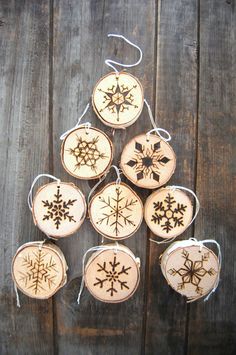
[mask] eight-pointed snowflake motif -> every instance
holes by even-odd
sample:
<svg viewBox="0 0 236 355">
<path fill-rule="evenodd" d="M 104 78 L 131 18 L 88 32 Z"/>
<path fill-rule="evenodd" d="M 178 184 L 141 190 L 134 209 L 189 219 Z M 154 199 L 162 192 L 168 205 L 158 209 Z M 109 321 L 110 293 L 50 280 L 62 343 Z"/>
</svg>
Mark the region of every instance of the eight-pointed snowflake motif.
<svg viewBox="0 0 236 355">
<path fill-rule="evenodd" d="M 99 199 L 102 204 L 101 210 L 105 210 L 107 211 L 102 213 L 102 217 L 98 219 L 97 224 L 101 225 L 101 224 L 105 223 L 111 227 L 114 227 L 113 231 L 115 234 L 115 236 L 118 236 L 120 232 L 120 229 L 124 228 L 127 225 L 136 226 L 132 219 L 133 211 L 132 207 L 138 202 L 137 199 L 132 199 L 128 200 L 125 196 L 122 197 L 123 190 L 118 186 L 115 190 L 116 195 L 113 197 L 108 196 L 107 200 L 103 196 L 99 196 Z"/>
<path fill-rule="evenodd" d="M 120 267 L 120 262 L 116 262 L 116 257 L 115 255 L 113 261 L 108 262 L 110 263 L 103 262 L 103 265 L 97 263 L 98 267 L 97 271 L 98 273 L 102 273 L 102 277 L 96 277 L 97 282 L 94 283 L 94 286 L 100 286 L 100 288 L 107 287 L 106 292 L 110 293 L 111 297 L 120 290 L 129 289 L 129 285 L 128 287 L 127 282 L 123 278 L 123 276 L 128 275 L 128 270 L 132 269 L 130 268 L 132 267 L 126 267 L 124 266 Z"/>
<path fill-rule="evenodd" d="M 184 212 L 185 212 L 187 207 L 182 204 L 176 202 L 173 196 L 172 197 L 170 193 L 169 192 L 164 200 L 164 203 L 159 201 L 153 203 L 153 205 L 155 212 L 152 216 L 152 217 L 151 221 L 161 226 L 163 231 L 167 231 L 165 232 L 168 233 L 174 228 L 177 226 L 184 226 L 183 218 Z"/>
<path fill-rule="evenodd" d="M 27 289 L 32 289 L 35 295 L 42 291 L 45 291 L 45 289 L 50 289 L 55 284 L 54 281 L 57 271 L 55 262 L 51 256 L 48 262 L 44 260 L 47 255 L 40 249 L 36 252 L 32 252 L 33 254 L 32 256 L 28 255 L 23 258 L 22 266 L 26 268 L 26 272 L 18 271 L 21 275 L 20 281 L 24 283 L 24 287 L 29 288 Z"/>
<path fill-rule="evenodd" d="M 74 171 L 81 168 L 83 166 L 88 166 L 92 171 L 96 173 L 97 171 L 97 163 L 99 159 L 103 159 L 107 157 L 106 156 L 105 153 L 100 152 L 98 148 L 97 144 L 99 140 L 99 137 L 95 137 L 90 140 L 86 140 L 81 137 L 77 136 L 77 140 L 78 142 L 76 146 L 77 147 L 71 148 L 68 150 L 70 154 L 74 156 L 76 160 L 75 168 Z"/>
<path fill-rule="evenodd" d="M 64 220 L 68 220 L 70 222 L 76 222 L 73 215 L 70 215 L 70 207 L 73 206 L 75 201 L 77 201 L 76 199 L 72 200 L 70 198 L 67 202 L 62 200 L 62 195 L 60 192 L 60 186 L 57 186 L 57 192 L 58 193 L 54 194 L 55 199 L 53 201 L 49 202 L 48 200 L 44 201 L 42 201 L 43 205 L 43 206 L 47 208 L 47 213 L 43 216 L 43 220 L 48 220 L 52 219 L 55 223 L 56 229 L 59 229 L 59 227 Z"/>
<path fill-rule="evenodd" d="M 173 276 L 177 275 L 177 274 L 182 278 L 182 282 L 178 284 L 178 290 L 181 290 L 185 288 L 185 284 L 191 284 L 195 286 L 195 292 L 200 295 L 204 294 L 203 293 L 203 288 L 199 286 L 200 283 L 203 277 L 207 274 L 211 276 L 216 274 L 216 273 L 215 269 L 211 268 L 207 271 L 204 267 L 204 262 L 206 262 L 209 258 L 210 257 L 209 252 L 205 253 L 202 255 L 201 260 L 193 261 L 189 258 L 189 252 L 188 252 L 184 249 L 183 248 L 182 254 L 185 261 L 183 265 L 184 266 L 177 270 L 174 268 L 168 270 L 168 273 Z"/>
<path fill-rule="evenodd" d="M 159 183 L 160 177 L 160 168 L 166 164 L 171 160 L 162 154 L 161 149 L 161 140 L 148 148 L 144 146 L 139 142 L 135 142 L 135 157 L 129 160 L 126 164 L 135 170 L 136 174 L 137 180 L 140 180 L 146 178 L 153 179 Z"/>
<path fill-rule="evenodd" d="M 116 77 L 116 85 L 112 85 L 112 87 L 107 89 L 106 91 L 99 89 L 99 91 L 104 93 L 104 99 L 103 103 L 106 105 L 99 111 L 102 112 L 106 109 L 107 109 L 112 113 L 116 114 L 116 119 L 119 123 L 119 116 L 120 112 L 124 112 L 125 110 L 129 110 L 129 107 L 132 106 L 137 109 L 139 107 L 133 103 L 134 101 L 134 95 L 130 92 L 134 89 L 137 88 L 137 85 L 133 85 L 132 89 L 128 87 L 123 84 L 119 85 L 119 77 L 120 76 Z"/>
</svg>

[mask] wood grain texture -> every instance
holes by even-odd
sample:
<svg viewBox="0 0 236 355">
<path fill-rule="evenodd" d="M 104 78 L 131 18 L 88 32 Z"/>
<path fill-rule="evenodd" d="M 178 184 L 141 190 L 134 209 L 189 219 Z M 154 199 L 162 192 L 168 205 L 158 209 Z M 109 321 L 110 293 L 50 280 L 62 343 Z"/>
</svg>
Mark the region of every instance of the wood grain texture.
<svg viewBox="0 0 236 355">
<path fill-rule="evenodd" d="M 1 1 L 0 9 L 2 25 L 0 29 L 1 52 L 0 59 L 0 66 L 1 70 L 0 79 L 1 152 L 0 156 L 1 166 L 1 197 L 0 201 L 1 215 L 1 232 L 0 245 L 1 275 L 5 275 L 0 278 L 1 294 L 0 311 L 1 315 L 0 330 L 1 335 L 0 342 L 0 354 L 24 354 L 28 353 L 41 354 L 48 354 L 53 352 L 53 331 L 52 300 L 44 301 L 31 300 L 20 293 L 22 308 L 17 309 L 11 274 L 11 260 L 18 247 L 25 242 L 39 240 L 44 237 L 35 226 L 27 204 L 27 196 L 32 180 L 37 174 L 48 170 L 48 139 L 49 135 L 48 112 L 48 96 L 49 14 L 49 6 L 48 1 Z"/>
<path fill-rule="evenodd" d="M 167 1 L 158 2 L 157 54 L 156 95 L 156 121 L 159 127 L 167 129 L 172 137 L 171 144 L 177 156 L 175 173 L 167 184 L 183 185 L 194 190 L 195 142 L 195 131 L 197 115 L 197 1 Z M 147 293 L 148 291 L 146 338 L 146 354 L 154 354 L 157 350 L 161 354 L 183 354 L 185 350 L 185 338 L 187 315 L 187 307 L 185 301 L 168 286 L 162 275 L 159 264 L 159 255 L 166 249 L 165 245 L 159 246 L 150 242 L 149 274 L 148 278 Z M 191 229 L 187 229 L 178 239 L 192 237 Z"/>
<path fill-rule="evenodd" d="M 200 61 L 199 94 L 199 122 L 198 145 L 197 180 L 197 190 L 202 206 L 198 220 L 195 226 L 195 235 L 198 239 L 211 238 L 215 239 L 221 244 L 223 256 L 221 279 L 218 290 L 207 303 L 200 303 L 191 305 L 189 323 L 188 353 L 195 355 L 200 353 L 229 354 L 234 354 L 236 350 L 235 338 L 236 326 L 235 292 L 233 290 L 235 283 L 235 255 L 236 251 L 235 238 L 235 200 L 233 196 L 235 192 L 235 135 L 236 101 L 235 97 L 236 85 L 236 47 L 235 42 L 236 24 L 235 1 L 215 1 L 205 1 L 200 3 Z"/>
<path fill-rule="evenodd" d="M 236 90 L 236 17 L 235 0 L 138 0 L 134 1 L 116 0 L 33 0 L 11 1 L 1 0 L 0 5 L 0 126 L 2 135 L 0 145 L 1 209 L 0 262 L 1 268 L 0 291 L 0 354 L 71 354 L 120 354 L 142 354 L 227 355 L 236 353 L 236 320 L 234 284 L 235 280 L 235 202 L 234 195 L 235 173 L 234 150 L 235 146 Z M 161 273 L 158 257 L 166 247 L 150 243 L 148 239 L 152 236 L 144 222 L 136 234 L 123 242 L 141 261 L 139 289 L 131 299 L 121 304 L 105 304 L 95 300 L 85 288 L 79 308 L 76 301 L 81 280 L 82 256 L 87 249 L 101 242 L 101 238 L 87 219 L 75 235 L 56 242 L 64 253 L 69 266 L 68 283 L 53 299 L 45 301 L 33 300 L 21 294 L 22 309 L 17 309 L 11 276 L 11 260 L 18 246 L 28 241 L 43 240 L 43 234 L 35 226 L 27 205 L 27 195 L 33 178 L 40 173 L 51 173 L 67 182 L 73 182 L 87 195 L 95 182 L 73 178 L 64 170 L 60 158 L 61 134 L 74 126 L 85 107 L 98 80 L 110 71 L 104 63 L 105 58 L 112 58 L 129 63 L 137 60 L 139 53 L 121 40 L 105 37 L 110 32 L 123 34 L 142 47 L 144 57 L 140 66 L 127 70 L 139 79 L 143 86 L 145 97 L 155 110 L 157 126 L 167 129 L 172 137 L 171 145 L 177 155 L 176 170 L 168 184 L 182 185 L 197 191 L 202 206 L 194 227 L 186 230 L 178 239 L 186 239 L 193 236 L 200 239 L 214 238 L 221 243 L 223 254 L 222 280 L 217 293 L 206 303 L 195 303 L 187 306 L 184 299 L 167 285 Z M 105 132 L 115 144 L 114 163 L 119 165 L 121 149 L 134 136 L 145 132 L 151 128 L 146 107 L 134 125 L 124 130 L 117 130 L 113 136 L 113 129 L 104 125 L 96 116 L 91 107 L 84 119 Z M 128 184 L 141 196 L 143 203 L 150 192 L 135 186 L 123 177 L 123 181 Z M 101 187 L 115 179 L 115 171 L 111 172 Z"/>
<path fill-rule="evenodd" d="M 108 1 L 72 1 L 68 3 L 61 1 L 54 1 L 54 52 L 53 71 L 54 75 L 53 100 L 54 173 L 66 179 L 71 179 L 62 169 L 57 152 L 60 150 L 59 134 L 73 126 L 90 98 L 93 88 L 98 80 L 110 70 L 104 63 L 105 58 L 113 57 L 126 62 L 132 62 L 137 60 L 137 51 L 126 44 L 121 40 L 107 38 L 107 34 L 111 32 L 123 34 L 141 46 L 145 53 L 145 57 L 142 65 L 129 71 L 139 79 L 144 87 L 147 98 L 153 97 L 153 71 L 154 59 L 155 13 L 154 1 L 145 2 Z M 78 234 L 63 243 L 63 249 L 67 257 L 70 271 L 68 284 L 57 298 L 55 315 L 57 338 L 57 352 L 62 355 L 66 352 L 75 353 L 80 349 L 81 353 L 92 354 L 111 353 L 116 354 L 128 351 L 130 355 L 140 353 L 142 338 L 143 310 L 143 301 L 145 284 L 146 228 L 144 224 L 135 235 L 124 242 L 142 261 L 141 268 L 141 281 L 140 286 L 132 299 L 120 304 L 105 304 L 95 300 L 85 289 L 81 299 L 80 308 L 76 303 L 77 295 L 81 280 L 81 262 L 83 254 L 88 248 L 101 242 L 101 239 L 88 221 L 82 227 Z M 114 164 L 118 164 L 123 145 L 134 135 L 150 128 L 150 124 L 145 111 L 135 124 L 125 130 L 116 131 L 113 141 L 115 148 Z M 91 109 L 85 118 L 104 131 L 111 137 L 112 129 L 102 124 Z M 77 181 L 77 183 L 87 195 L 93 183 Z M 113 171 L 107 178 L 106 182 L 112 181 L 116 176 Z M 145 192 L 135 188 L 133 189 L 145 197 Z M 142 23 L 139 19 L 142 12 Z"/>
</svg>

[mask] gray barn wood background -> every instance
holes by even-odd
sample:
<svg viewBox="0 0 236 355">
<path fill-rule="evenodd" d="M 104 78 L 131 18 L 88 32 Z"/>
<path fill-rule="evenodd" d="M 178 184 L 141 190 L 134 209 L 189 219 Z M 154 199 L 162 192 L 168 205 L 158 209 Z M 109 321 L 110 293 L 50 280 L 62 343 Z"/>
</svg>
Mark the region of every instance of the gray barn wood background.
<svg viewBox="0 0 236 355">
<path fill-rule="evenodd" d="M 60 354 L 64 355 L 127 354 L 227 355 L 236 353 L 235 255 L 236 247 L 234 226 L 235 218 L 235 149 L 236 87 L 236 17 L 235 0 L 50 0 L 0 0 L 0 112 L 1 134 L 0 172 L 1 190 L 0 204 L 1 218 L 0 253 L 1 274 L 0 281 L 0 354 Z M 42 172 L 54 174 L 63 180 L 75 182 L 87 195 L 94 182 L 76 181 L 63 170 L 60 159 L 60 134 L 74 125 L 89 99 L 93 88 L 99 78 L 110 71 L 104 64 L 104 58 L 112 57 L 129 63 L 137 60 L 137 51 L 120 40 L 106 38 L 108 32 L 122 33 L 143 48 L 144 58 L 140 65 L 129 70 L 143 83 L 146 98 L 150 102 L 159 126 L 168 130 L 172 136 L 172 145 L 177 155 L 177 170 L 169 183 L 182 185 L 197 191 L 202 207 L 195 224 L 180 237 L 187 238 L 194 236 L 199 239 L 213 238 L 221 243 L 223 255 L 222 279 L 217 293 L 206 303 L 200 302 L 187 305 L 184 299 L 169 288 L 161 275 L 158 259 L 164 248 L 149 242 L 150 233 L 144 223 L 137 234 L 124 242 L 141 260 L 141 282 L 138 291 L 129 301 L 119 304 L 104 304 L 94 299 L 87 291 L 83 292 L 81 307 L 77 306 L 76 299 L 81 279 L 81 259 L 86 249 L 99 243 L 101 239 L 87 220 L 75 235 L 57 243 L 65 253 L 69 266 L 69 282 L 56 296 L 47 301 L 37 301 L 20 295 L 22 307 L 17 310 L 11 275 L 11 260 L 17 248 L 26 241 L 42 240 L 43 235 L 34 225 L 27 203 L 27 196 L 33 177 Z M 115 145 L 115 163 L 118 164 L 123 145 L 136 134 L 146 131 L 151 128 L 146 109 L 133 126 L 116 132 L 113 141 Z M 103 125 L 91 110 L 86 116 L 96 126 L 106 131 L 111 137 L 111 129 Z M 144 200 L 149 192 L 134 187 Z M 111 175 L 106 181 L 111 181 L 116 175 Z"/>
</svg>

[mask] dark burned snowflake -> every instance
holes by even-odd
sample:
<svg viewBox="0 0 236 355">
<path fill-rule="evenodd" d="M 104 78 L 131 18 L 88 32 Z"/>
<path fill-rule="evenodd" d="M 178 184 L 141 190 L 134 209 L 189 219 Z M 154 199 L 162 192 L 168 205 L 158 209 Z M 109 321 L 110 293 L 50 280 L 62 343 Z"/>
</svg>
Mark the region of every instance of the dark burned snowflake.
<svg viewBox="0 0 236 355">
<path fill-rule="evenodd" d="M 134 108 L 138 108 L 138 106 L 133 103 L 134 101 L 134 97 L 132 93 L 130 92 L 134 89 L 138 87 L 135 85 L 131 88 L 128 87 L 123 84 L 119 85 L 119 77 L 120 76 L 116 77 L 116 85 L 114 85 L 110 88 L 109 88 L 105 91 L 101 89 L 98 90 L 102 92 L 106 95 L 104 95 L 104 99 L 103 103 L 106 105 L 99 111 L 102 112 L 106 109 L 107 109 L 112 113 L 117 115 L 116 120 L 119 121 L 119 116 L 120 112 L 124 112 L 125 110 L 129 110 L 129 106 L 133 106 Z"/>
<path fill-rule="evenodd" d="M 121 290 L 125 289 L 129 289 L 129 286 L 127 285 L 127 281 L 123 280 L 124 275 L 128 275 L 128 270 L 132 269 L 130 268 L 132 267 L 124 267 L 126 266 L 119 267 L 120 263 L 116 261 L 116 256 L 114 256 L 114 259 L 108 263 L 104 262 L 103 265 L 97 263 L 98 267 L 97 272 L 103 274 L 101 278 L 96 277 L 97 282 L 94 283 L 94 286 L 100 286 L 100 288 L 107 287 L 106 292 L 110 293 L 111 298 L 115 293 L 117 293 L 119 288 Z"/>
<path fill-rule="evenodd" d="M 159 182 L 160 176 L 160 168 L 166 164 L 171 160 L 162 154 L 161 153 L 161 140 L 153 145 L 149 148 L 147 148 L 140 143 L 135 142 L 135 157 L 129 160 L 126 164 L 135 170 L 136 174 L 137 180 L 140 180 L 146 178 L 154 179 L 155 181 Z"/>
<path fill-rule="evenodd" d="M 183 217 L 184 213 L 185 212 L 187 207 L 182 204 L 177 203 L 170 193 L 168 193 L 164 201 L 166 203 L 166 207 L 162 201 L 154 202 L 153 204 L 155 212 L 152 216 L 152 217 L 151 221 L 161 226 L 163 231 L 165 230 L 167 233 L 177 226 L 182 226 L 184 225 L 183 221 Z"/>
<path fill-rule="evenodd" d="M 71 148 L 69 149 L 69 153 L 75 157 L 76 161 L 74 172 L 75 171 L 83 166 L 88 166 L 92 171 L 97 172 L 97 163 L 99 159 L 103 159 L 106 158 L 106 154 L 99 151 L 97 144 L 99 140 L 99 137 L 93 138 L 92 140 L 88 141 L 82 138 L 77 136 L 77 141 L 78 141 L 77 145 L 73 149 Z"/>
<path fill-rule="evenodd" d="M 48 220 L 52 219 L 55 223 L 56 229 L 59 229 L 59 225 L 60 226 L 62 221 L 64 220 L 68 220 L 70 222 L 76 222 L 73 216 L 69 214 L 70 207 L 73 206 L 74 202 L 78 200 L 74 199 L 74 200 L 69 199 L 67 202 L 62 200 L 62 195 L 60 192 L 60 186 L 57 187 L 57 192 L 54 196 L 55 198 L 52 202 L 47 201 L 49 200 L 43 201 L 42 200 L 43 206 L 47 208 L 47 213 L 44 215 L 43 220 Z"/>
<path fill-rule="evenodd" d="M 182 278 L 182 282 L 178 284 L 178 290 L 181 290 L 185 288 L 185 284 L 191 284 L 197 287 L 196 288 L 195 290 L 197 294 L 202 295 L 203 293 L 203 288 L 199 286 L 200 283 L 203 277 L 207 274 L 211 276 L 216 274 L 216 273 L 215 269 L 211 268 L 207 271 L 204 267 L 204 262 L 208 260 L 209 258 L 209 252 L 205 253 L 202 257 L 201 260 L 193 261 L 189 258 L 189 254 L 184 248 L 182 252 L 183 257 L 185 260 L 183 266 L 185 266 L 177 270 L 173 268 L 167 271 L 170 275 L 174 276 L 178 274 Z"/>
<path fill-rule="evenodd" d="M 33 255 L 28 255 L 23 258 L 22 266 L 26 267 L 26 271 L 24 272 L 19 271 L 22 277 L 18 280 L 23 282 L 25 287 L 34 291 L 35 295 L 42 291 L 46 289 L 50 289 L 55 284 L 54 281 L 57 271 L 56 267 L 56 263 L 51 256 L 49 262 L 45 262 L 45 257 L 48 255 L 39 249 L 37 252 L 33 252 Z"/>
</svg>

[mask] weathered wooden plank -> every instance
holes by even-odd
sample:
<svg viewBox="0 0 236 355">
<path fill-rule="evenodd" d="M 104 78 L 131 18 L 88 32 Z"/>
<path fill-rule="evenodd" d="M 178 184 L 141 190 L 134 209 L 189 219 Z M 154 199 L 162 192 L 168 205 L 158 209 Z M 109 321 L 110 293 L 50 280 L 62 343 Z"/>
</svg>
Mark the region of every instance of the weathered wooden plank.
<svg viewBox="0 0 236 355">
<path fill-rule="evenodd" d="M 235 3 L 231 1 L 221 1 L 217 0 L 200 2 L 200 51 L 199 108 L 198 158 L 197 169 L 197 190 L 201 200 L 202 208 L 195 230 L 195 236 L 199 239 L 211 238 L 215 239 L 222 245 L 223 261 L 221 280 L 218 290 L 207 303 L 199 303 L 191 305 L 189 324 L 189 338 L 188 353 L 192 355 L 197 354 L 232 354 L 236 352 L 236 344 L 235 340 L 236 324 L 235 295 L 233 291 L 233 285 L 235 285 L 235 255 L 236 251 L 234 226 L 235 222 L 235 201 L 233 197 L 235 190 L 235 135 L 236 101 L 235 97 L 236 85 L 236 48 L 235 44 L 236 22 Z"/>
<path fill-rule="evenodd" d="M 155 1 L 144 2 L 140 0 L 134 2 L 120 1 L 76 1 L 66 2 L 58 0 L 54 5 L 54 111 L 54 173 L 69 181 L 74 181 L 87 194 L 94 183 L 83 181 L 74 180 L 64 172 L 60 162 L 59 152 L 60 148 L 59 137 L 60 133 L 73 126 L 89 99 L 94 85 L 101 76 L 109 72 L 104 63 L 105 57 L 113 57 L 128 62 L 136 61 L 137 55 L 136 51 L 121 41 L 105 37 L 110 32 L 121 33 L 140 45 L 144 51 L 144 60 L 138 68 L 130 69 L 130 72 L 139 77 L 144 86 L 147 98 L 153 98 L 154 41 L 155 31 Z M 144 285 L 145 276 L 146 236 L 146 228 L 144 224 L 138 233 L 129 240 L 123 243 L 130 247 L 135 254 L 141 257 L 142 267 L 142 278 L 139 290 L 132 299 L 122 304 L 104 304 L 94 300 L 90 294 L 85 290 L 81 301 L 80 309 L 76 304 L 76 299 L 81 280 L 81 264 L 82 256 L 86 249 L 99 243 L 101 239 L 87 220 L 80 231 L 74 236 L 64 240 L 61 244 L 66 254 L 70 268 L 69 284 L 62 291 L 57 299 L 55 316 L 57 337 L 57 350 L 58 354 L 73 353 L 97 354 L 106 353 L 119 354 L 123 353 L 136 354 L 140 352 L 142 337 Z M 117 131 L 113 139 L 115 146 L 115 156 L 114 163 L 118 164 L 122 145 L 137 133 L 147 130 L 150 125 L 145 111 L 136 124 L 124 131 Z M 87 115 L 87 119 L 91 121 L 95 126 L 102 129 L 111 136 L 111 129 L 103 125 L 91 110 Z M 113 172 L 106 180 L 111 182 L 115 176 Z M 145 192 L 135 189 L 144 197 Z"/>
<path fill-rule="evenodd" d="M 183 185 L 194 190 L 195 150 L 195 136 L 197 117 L 197 74 L 198 70 L 197 55 L 197 1 L 170 1 L 159 1 L 157 31 L 157 62 L 156 85 L 156 119 L 158 126 L 167 129 L 172 136 L 172 145 L 177 155 L 177 165 L 175 173 L 167 185 Z M 183 354 L 185 350 L 185 335 L 187 324 L 187 307 L 185 301 L 167 285 L 161 273 L 158 259 L 160 255 L 167 246 L 158 246 L 150 242 L 150 251 L 148 281 L 149 282 L 147 300 L 146 354 Z M 190 229 L 185 232 L 178 239 L 191 237 L 192 233 Z"/>
<path fill-rule="evenodd" d="M 17 248 L 26 241 L 42 239 L 42 235 L 33 224 L 32 217 L 27 205 L 27 196 L 31 182 L 35 175 L 48 170 L 49 166 L 48 161 L 49 126 L 48 121 L 48 90 L 49 8 L 48 1 L 0 1 L 0 16 L 2 23 L 0 30 L 0 45 L 1 49 L 0 60 L 0 97 L 1 151 L 0 155 L 1 169 L 1 197 L 0 201 L 1 217 L 0 260 L 1 265 L 0 294 L 1 298 L 0 307 L 1 318 L 0 329 L 0 354 L 53 354 L 53 329 L 52 306 L 51 301 L 34 301 L 20 294 L 22 307 L 17 309 L 11 274 L 11 260 Z"/>
</svg>

